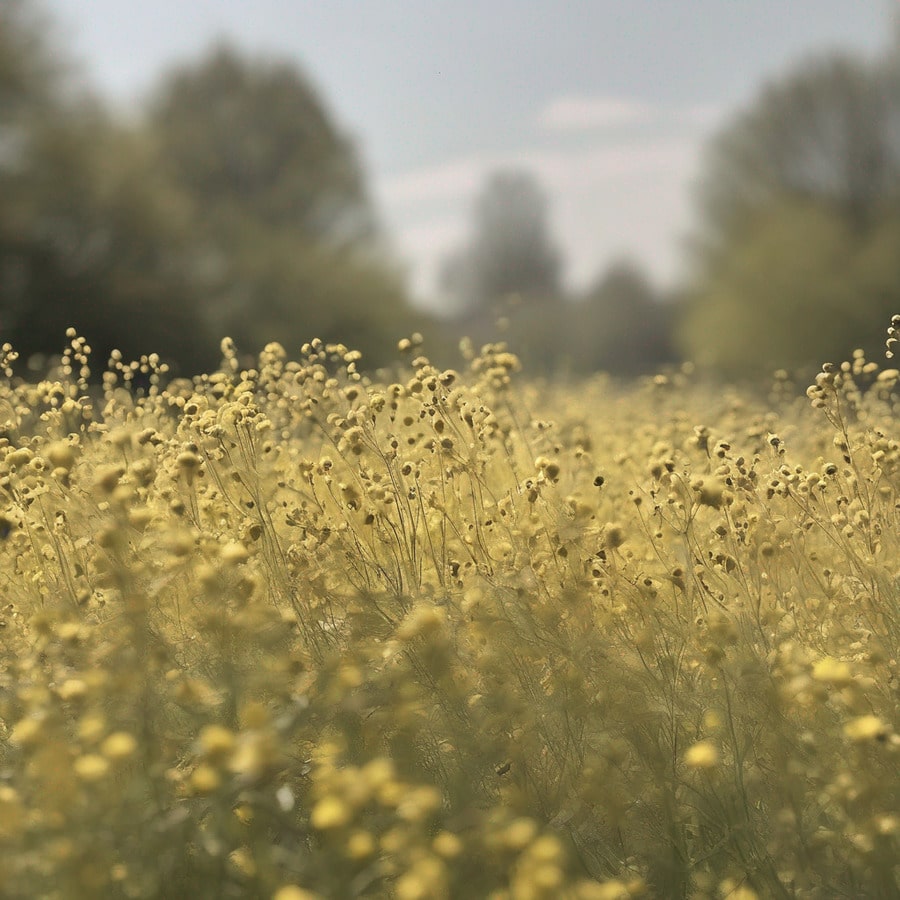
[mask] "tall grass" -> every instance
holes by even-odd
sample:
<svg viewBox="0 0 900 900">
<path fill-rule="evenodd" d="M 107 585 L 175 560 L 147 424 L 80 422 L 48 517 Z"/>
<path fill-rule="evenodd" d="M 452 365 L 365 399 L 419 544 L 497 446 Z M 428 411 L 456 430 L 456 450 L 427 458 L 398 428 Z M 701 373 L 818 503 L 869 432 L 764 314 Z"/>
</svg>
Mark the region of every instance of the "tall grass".
<svg viewBox="0 0 900 900">
<path fill-rule="evenodd" d="M 898 374 L 862 359 L 824 368 L 805 398 L 782 379 L 768 402 L 702 387 L 686 369 L 622 390 L 602 378 L 562 387 L 529 381 L 505 346 L 486 346 L 459 372 L 432 367 L 414 338 L 400 342 L 407 361 L 381 380 L 358 373 L 358 353 L 312 341 L 293 361 L 279 345 L 266 346 L 255 369 L 242 369 L 226 340 L 220 370 L 192 381 L 171 380 L 155 358 L 110 361 L 100 398 L 90 387 L 90 348 L 75 334 L 58 371 L 37 384 L 13 378 L 11 347 L 0 361 L 0 626 L 0 895 L 11 897 L 261 897 L 536 898 L 890 898 L 900 893 L 900 781 L 897 697 L 900 462 L 896 412 Z"/>
</svg>

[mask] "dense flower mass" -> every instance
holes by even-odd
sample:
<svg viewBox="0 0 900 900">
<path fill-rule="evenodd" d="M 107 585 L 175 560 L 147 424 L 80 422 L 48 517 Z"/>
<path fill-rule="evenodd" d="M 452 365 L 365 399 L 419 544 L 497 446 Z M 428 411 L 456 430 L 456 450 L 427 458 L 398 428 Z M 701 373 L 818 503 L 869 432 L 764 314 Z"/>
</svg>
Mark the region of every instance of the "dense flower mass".
<svg viewBox="0 0 900 900">
<path fill-rule="evenodd" d="M 255 368 L 243 368 L 226 340 L 220 370 L 192 380 L 171 380 L 155 356 L 128 363 L 116 354 L 97 387 L 86 342 L 75 334 L 56 372 L 34 384 L 13 377 L 14 349 L 0 352 L 0 859 L 0 895 L 50 898 L 257 897 L 284 900 L 353 897 L 615 900 L 632 897 L 751 898 L 895 897 L 900 889 L 900 738 L 898 727 L 900 444 L 896 424 L 898 375 L 862 358 L 824 368 L 806 398 L 781 372 L 768 399 L 705 389 L 687 368 L 623 389 L 599 377 L 575 386 L 530 382 L 504 345 L 466 353 L 464 371 L 438 369 L 424 356 L 418 335 L 400 342 L 407 361 L 376 377 L 360 373 L 355 351 L 313 340 L 293 360 L 277 343 L 265 347 Z"/>
</svg>

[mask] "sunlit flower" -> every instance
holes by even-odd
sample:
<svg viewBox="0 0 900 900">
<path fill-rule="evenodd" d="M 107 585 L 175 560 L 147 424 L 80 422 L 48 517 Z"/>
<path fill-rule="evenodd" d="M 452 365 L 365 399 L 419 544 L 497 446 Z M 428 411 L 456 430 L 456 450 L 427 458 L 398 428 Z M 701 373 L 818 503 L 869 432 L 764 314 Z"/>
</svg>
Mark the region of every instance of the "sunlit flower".
<svg viewBox="0 0 900 900">
<path fill-rule="evenodd" d="M 699 769 L 710 769 L 718 765 L 720 758 L 718 748 L 711 741 L 701 741 L 691 746 L 686 752 L 684 757 L 686 765 L 692 768 Z"/>
</svg>

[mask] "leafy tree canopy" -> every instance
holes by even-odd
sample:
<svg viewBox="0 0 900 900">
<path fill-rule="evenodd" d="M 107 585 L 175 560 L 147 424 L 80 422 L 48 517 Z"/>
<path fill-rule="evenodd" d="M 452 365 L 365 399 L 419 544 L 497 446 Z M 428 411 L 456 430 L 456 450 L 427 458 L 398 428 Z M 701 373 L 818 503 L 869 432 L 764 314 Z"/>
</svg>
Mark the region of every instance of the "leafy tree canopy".
<svg viewBox="0 0 900 900">
<path fill-rule="evenodd" d="M 189 289 L 185 254 L 189 233 L 184 204 L 155 168 L 152 150 L 139 136 L 117 125 L 83 86 L 78 73 L 51 39 L 52 29 L 35 5 L 22 0 L 1 0 L 0 5 L 0 336 L 13 344 L 23 357 L 61 350 L 69 325 L 86 335 L 100 358 L 117 346 L 129 357 L 160 350 L 173 359 L 207 364 L 213 360 L 198 353 L 200 319 Z"/>
<path fill-rule="evenodd" d="M 290 227 L 311 240 L 347 245 L 374 238 L 376 230 L 375 218 L 366 189 L 364 176 L 353 143 L 336 128 L 329 113 L 311 83 L 293 63 L 248 57 L 228 45 L 220 45 L 198 62 L 177 68 L 165 77 L 151 105 L 150 123 L 160 138 L 163 160 L 176 182 L 200 204 L 205 221 L 226 229 L 231 221 L 251 217 L 270 227 Z"/>
<path fill-rule="evenodd" d="M 356 344 L 370 364 L 382 358 L 410 323 L 403 280 L 389 261 L 352 140 L 340 132 L 309 80 L 291 63 L 249 57 L 224 45 L 164 76 L 141 117 L 120 121 L 81 85 L 78 74 L 51 40 L 52 27 L 31 0 L 0 0 L 0 339 L 12 342 L 23 356 L 58 352 L 70 325 L 86 336 L 100 362 L 115 347 L 129 358 L 156 351 L 186 373 L 202 370 L 217 361 L 219 339 L 227 332 L 251 354 L 273 339 L 295 347 L 315 337 Z"/>
<path fill-rule="evenodd" d="M 900 210 L 900 58 L 894 50 L 883 58 L 867 61 L 836 53 L 811 59 L 765 87 L 750 106 L 735 117 L 710 143 L 698 188 L 697 223 L 694 234 L 695 270 L 680 331 L 684 354 L 732 376 L 769 372 L 780 367 L 810 368 L 829 358 L 842 359 L 871 338 L 900 303 L 900 281 L 895 240 Z"/>
<path fill-rule="evenodd" d="M 291 347 L 316 337 L 348 343 L 363 352 L 366 364 L 382 359 L 405 329 L 410 314 L 402 278 L 390 261 L 365 184 L 365 177 L 352 142 L 338 130 L 313 86 L 294 64 L 245 56 L 232 47 L 218 46 L 197 63 L 177 68 L 165 78 L 151 105 L 149 123 L 160 147 L 163 169 L 194 207 L 194 231 L 198 245 L 196 276 L 206 302 L 206 316 L 213 332 L 230 334 L 243 348 L 256 349 L 275 339 Z"/>
<path fill-rule="evenodd" d="M 786 198 L 823 200 L 833 205 L 855 225 L 864 228 L 886 205 L 897 201 L 897 180 L 900 173 L 900 148 L 891 129 L 891 119 L 900 116 L 900 95 L 892 89 L 891 66 L 871 64 L 840 53 L 810 59 L 783 78 L 766 85 L 751 106 L 737 115 L 708 145 L 702 177 L 697 186 L 699 237 L 711 250 L 733 238 L 760 211 Z"/>
<path fill-rule="evenodd" d="M 806 369 L 828 360 L 843 361 L 857 346 L 876 354 L 881 346 L 879 324 L 888 322 L 900 299 L 900 217 L 888 218 L 861 234 L 835 208 L 799 199 L 769 209 L 747 228 L 741 241 L 733 243 L 688 309 L 681 325 L 682 342 L 689 357 L 732 376 L 770 373 L 777 368 Z"/>
</svg>

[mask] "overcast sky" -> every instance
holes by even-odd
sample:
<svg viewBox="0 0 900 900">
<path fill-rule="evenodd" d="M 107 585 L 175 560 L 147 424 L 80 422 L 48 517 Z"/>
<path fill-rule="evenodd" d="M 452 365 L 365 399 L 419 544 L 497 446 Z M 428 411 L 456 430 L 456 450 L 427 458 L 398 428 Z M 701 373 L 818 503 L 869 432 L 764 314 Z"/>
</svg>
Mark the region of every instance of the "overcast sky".
<svg viewBox="0 0 900 900">
<path fill-rule="evenodd" d="M 553 229 L 566 257 L 568 282 L 575 287 L 588 283 L 616 256 L 627 253 L 645 264 L 661 283 L 678 275 L 679 239 L 690 222 L 690 185 L 703 141 L 732 111 L 753 97 L 762 82 L 811 51 L 840 47 L 871 54 L 886 46 L 892 3 L 888 0 L 369 0 L 162 0 L 140 5 L 114 0 L 44 0 L 60 23 L 60 38 L 83 62 L 94 84 L 123 104 L 138 102 L 167 64 L 194 58 L 214 39 L 224 36 L 251 50 L 271 52 L 296 60 L 316 84 L 342 127 L 357 138 L 379 209 L 420 299 L 434 295 L 434 276 L 440 260 L 465 237 L 471 203 L 488 171 L 506 165 L 526 166 L 539 177 L 551 198 Z"/>
</svg>

